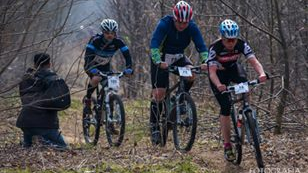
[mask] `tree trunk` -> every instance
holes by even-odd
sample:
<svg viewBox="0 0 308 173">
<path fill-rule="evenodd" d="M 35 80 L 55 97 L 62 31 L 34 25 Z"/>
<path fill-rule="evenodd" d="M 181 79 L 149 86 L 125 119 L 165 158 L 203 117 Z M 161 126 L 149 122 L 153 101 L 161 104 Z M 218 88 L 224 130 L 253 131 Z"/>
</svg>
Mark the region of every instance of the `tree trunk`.
<svg viewBox="0 0 308 173">
<path fill-rule="evenodd" d="M 270 12 L 271 14 L 270 13 L 269 24 L 270 32 L 273 33 L 274 31 L 274 17 L 273 0 L 271 0 L 270 3 L 270 10 L 271 8 Z M 271 37 L 269 37 L 269 41 L 270 61 L 272 67 L 274 66 L 274 61 L 275 63 L 273 52 L 273 38 Z M 274 83 L 275 85 L 274 79 L 271 80 L 270 91 L 270 96 L 272 96 L 274 93 Z M 268 104 L 268 109 L 271 113 L 272 97 L 269 99 Z M 270 68 L 270 74 L 272 74 L 273 76 L 274 70 L 274 69 L 275 68 Z"/>
<path fill-rule="evenodd" d="M 284 89 L 280 98 L 280 101 L 277 110 L 276 121 L 277 125 L 275 129 L 275 134 L 281 134 L 282 122 L 282 118 L 284 113 L 287 100 L 287 97 L 289 89 L 290 89 L 289 84 L 289 75 L 290 71 L 289 66 L 289 62 L 288 47 L 285 38 L 284 31 L 282 25 L 281 16 L 278 4 L 278 0 L 274 0 L 275 4 L 277 18 L 278 26 L 278 30 L 281 40 L 282 52 L 284 67 L 284 80 L 283 78 L 284 85 Z"/>
</svg>

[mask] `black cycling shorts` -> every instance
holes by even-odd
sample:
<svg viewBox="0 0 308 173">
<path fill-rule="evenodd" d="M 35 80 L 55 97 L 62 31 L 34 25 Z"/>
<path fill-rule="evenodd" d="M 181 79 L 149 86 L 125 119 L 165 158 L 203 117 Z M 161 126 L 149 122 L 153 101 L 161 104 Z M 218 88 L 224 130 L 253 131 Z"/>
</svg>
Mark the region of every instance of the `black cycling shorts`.
<svg viewBox="0 0 308 173">
<path fill-rule="evenodd" d="M 169 74 L 168 70 L 163 69 L 159 68 L 159 66 L 153 63 L 152 58 L 151 61 L 151 73 L 152 89 L 157 88 L 167 88 L 169 84 Z M 177 61 L 170 65 L 172 65 L 182 67 L 186 66 L 187 65 L 192 65 L 192 62 L 186 57 L 182 57 L 184 58 L 181 58 Z"/>
<path fill-rule="evenodd" d="M 226 85 L 227 86 L 231 83 L 229 82 L 238 83 L 245 82 L 247 81 L 247 77 L 246 73 L 241 65 L 237 63 L 233 63 L 235 64 L 225 70 L 217 70 L 217 75 L 221 83 Z M 224 116 L 228 116 L 230 115 L 231 107 L 231 102 L 229 96 L 230 93 L 227 93 L 221 94 L 214 84 L 212 83 L 210 79 L 209 78 L 211 88 L 220 106 L 220 114 Z"/>
</svg>

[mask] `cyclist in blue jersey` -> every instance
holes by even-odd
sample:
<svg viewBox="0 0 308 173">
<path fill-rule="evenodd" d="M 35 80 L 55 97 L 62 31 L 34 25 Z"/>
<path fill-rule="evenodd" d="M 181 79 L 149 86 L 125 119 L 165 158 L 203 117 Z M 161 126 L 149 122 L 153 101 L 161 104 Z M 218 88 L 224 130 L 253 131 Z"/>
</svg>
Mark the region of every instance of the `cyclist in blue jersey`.
<svg viewBox="0 0 308 173">
<path fill-rule="evenodd" d="M 97 86 L 102 79 L 101 77 L 97 75 L 99 71 L 103 72 L 106 71 L 110 71 L 111 66 L 110 65 L 110 61 L 116 51 L 120 49 L 125 59 L 126 63 L 126 68 L 124 72 L 126 75 L 130 75 L 133 73 L 131 56 L 128 48 L 125 44 L 121 39 L 117 37 L 118 25 L 116 21 L 112 19 L 105 19 L 100 23 L 102 34 L 98 34 L 92 37 L 86 46 L 85 59 L 84 69 L 90 78 L 91 79 L 88 85 L 86 97 L 84 98 L 85 110 L 90 112 L 91 102 L 91 96 Z"/>
<path fill-rule="evenodd" d="M 224 155 L 226 160 L 231 161 L 235 160 L 235 155 L 233 152 L 232 147 L 230 143 L 231 123 L 230 117 L 231 103 L 229 99 L 228 93 L 221 94 L 221 92 L 225 91 L 227 86 L 232 82 L 239 83 L 247 81 L 247 77 L 245 72 L 242 66 L 237 62 L 242 53 L 247 60 L 252 66 L 259 76 L 258 78 L 260 82 L 266 81 L 266 76 L 262 66 L 256 57 L 254 53 L 248 44 L 248 43 L 239 38 L 239 27 L 236 22 L 229 19 L 225 19 L 220 25 L 220 31 L 222 38 L 214 42 L 209 48 L 209 57 L 207 61 L 208 65 L 209 73 L 210 84 L 213 92 L 220 106 L 220 121 L 222 133 L 224 140 Z"/>
<path fill-rule="evenodd" d="M 169 74 L 166 70 L 169 65 L 174 65 L 184 67 L 184 66 L 191 67 L 193 63 L 184 55 L 184 51 L 188 46 L 192 40 L 194 42 L 196 49 L 200 55 L 202 64 L 201 67 L 205 71 L 207 68 L 206 61 L 208 56 L 208 52 L 200 31 L 196 23 L 192 20 L 193 14 L 192 7 L 184 1 L 180 1 L 173 7 L 173 16 L 167 15 L 160 20 L 152 36 L 150 45 L 151 53 L 151 70 L 152 92 L 153 99 L 150 107 L 151 111 L 150 118 L 152 141 L 155 145 L 160 143 L 159 126 L 158 127 L 159 116 L 158 111 L 161 112 L 162 106 L 162 101 L 165 97 L 166 89 L 169 83 Z M 194 78 L 195 76 L 185 79 L 185 89 L 188 93 L 193 84 Z"/>
</svg>

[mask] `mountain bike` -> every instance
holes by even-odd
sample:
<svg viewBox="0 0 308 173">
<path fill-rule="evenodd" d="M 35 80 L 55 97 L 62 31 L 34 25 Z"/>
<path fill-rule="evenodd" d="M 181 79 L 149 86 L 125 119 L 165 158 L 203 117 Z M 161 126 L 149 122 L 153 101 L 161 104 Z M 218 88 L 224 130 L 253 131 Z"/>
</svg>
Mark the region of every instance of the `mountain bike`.
<svg viewBox="0 0 308 173">
<path fill-rule="evenodd" d="M 168 72 L 173 73 L 179 73 L 179 81 L 171 87 L 167 88 L 165 97 L 163 101 L 163 106 L 162 110 L 158 116 L 162 117 L 158 121 L 159 130 L 160 128 L 160 144 L 162 147 L 166 145 L 169 130 L 173 130 L 173 141 L 176 149 L 182 152 L 190 151 L 193 145 L 195 138 L 197 126 L 197 113 L 195 104 L 192 98 L 184 89 L 184 78 L 190 76 L 192 72 L 195 73 L 201 73 L 200 67 L 195 67 L 190 69 L 185 67 L 170 66 L 168 69 Z"/>
<path fill-rule="evenodd" d="M 230 86 L 227 86 L 227 90 L 221 93 L 230 93 L 229 95 L 231 102 L 231 118 L 233 129 L 232 128 L 231 142 L 236 158 L 232 163 L 239 165 L 242 160 L 242 146 L 244 143 L 245 133 L 248 142 L 255 153 L 255 157 L 257 162 L 257 164 L 260 170 L 264 169 L 264 165 L 261 152 L 260 145 L 261 139 L 258 124 L 256 111 L 251 108 L 248 101 L 248 97 L 249 87 L 255 87 L 259 85 L 259 80 L 253 80 L 246 82 Z M 235 104 L 242 101 L 242 107 L 237 111 Z"/>
<path fill-rule="evenodd" d="M 83 110 L 83 119 L 82 123 L 83 127 L 83 132 L 86 143 L 96 145 L 98 141 L 100 133 L 100 127 L 105 123 L 105 130 L 108 142 L 110 146 L 120 146 L 123 140 L 125 131 L 125 112 L 123 103 L 120 96 L 117 93 L 120 87 L 120 78 L 125 74 L 122 72 L 100 72 L 98 73 L 103 79 L 100 83 L 96 89 L 96 98 L 92 97 L 91 102 L 92 100 L 91 114 Z"/>
</svg>

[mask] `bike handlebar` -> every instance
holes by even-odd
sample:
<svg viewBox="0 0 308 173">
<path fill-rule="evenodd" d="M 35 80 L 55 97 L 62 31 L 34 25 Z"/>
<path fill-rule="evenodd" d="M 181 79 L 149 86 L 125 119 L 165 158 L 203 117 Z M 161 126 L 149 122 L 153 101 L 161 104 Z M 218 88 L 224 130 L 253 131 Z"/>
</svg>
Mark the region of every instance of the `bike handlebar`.
<svg viewBox="0 0 308 173">
<path fill-rule="evenodd" d="M 200 66 L 195 66 L 189 69 L 191 70 L 191 71 L 196 74 L 206 74 L 206 72 L 202 71 Z M 178 71 L 179 66 L 168 66 L 168 72 L 174 72 Z"/>
<path fill-rule="evenodd" d="M 259 79 L 255 79 L 247 82 L 248 86 L 256 86 L 260 84 L 261 82 L 260 83 Z M 227 93 L 229 93 L 235 90 L 235 86 L 238 86 L 236 85 L 230 85 L 232 86 L 227 86 L 227 87 L 226 91 L 223 91 L 222 94 Z M 267 79 L 271 79 L 274 78 L 279 76 L 270 76 L 268 75 L 270 74 L 266 73 L 265 72 Z"/>
<path fill-rule="evenodd" d="M 99 71 L 98 74 L 103 77 L 106 77 L 114 75 L 118 75 L 120 79 L 124 74 L 124 72 L 112 72 L 114 71 L 103 72 Z"/>
</svg>

